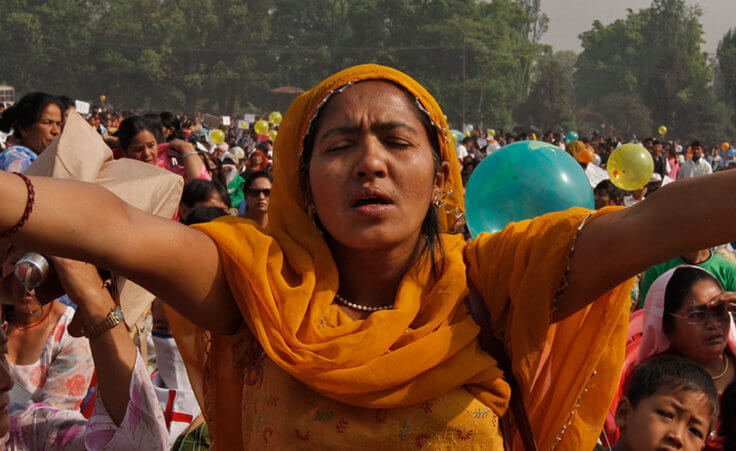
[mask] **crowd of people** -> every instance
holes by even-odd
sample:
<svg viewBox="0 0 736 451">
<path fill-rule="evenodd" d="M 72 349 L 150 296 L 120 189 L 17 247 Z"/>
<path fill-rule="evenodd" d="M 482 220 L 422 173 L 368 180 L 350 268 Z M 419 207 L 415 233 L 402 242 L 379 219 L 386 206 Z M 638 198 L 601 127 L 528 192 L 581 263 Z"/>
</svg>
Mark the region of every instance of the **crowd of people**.
<svg viewBox="0 0 736 451">
<path fill-rule="evenodd" d="M 576 208 L 510 224 L 500 232 L 471 237 L 463 220 L 463 189 L 480 161 L 512 142 L 538 137 L 466 126 L 464 138 L 455 140 L 435 98 L 409 76 L 387 67 L 363 64 L 337 73 L 296 99 L 273 135 L 257 134 L 253 123 L 241 128 L 203 122 L 203 116 L 96 109 L 80 116 L 69 98 L 36 92 L 0 109 L 0 227 L 2 327 L 0 339 L 0 441 L 7 449 L 193 449 L 470 447 L 484 449 L 590 449 L 639 450 L 670 449 L 736 450 L 736 256 L 730 242 L 736 241 L 736 227 L 729 212 L 736 183 L 736 156 L 726 145 L 646 139 L 641 142 L 655 160 L 651 183 L 633 192 L 622 191 L 605 176 L 608 156 L 626 140 L 595 135 L 568 141 L 564 135 L 547 131 L 539 138 L 572 154 L 588 176 L 596 210 Z M 50 273 L 40 286 L 26 284 L 15 269 L 33 251 L 51 263 Z M 135 319 L 120 298 L 122 279 L 147 289 L 144 312 Z M 101 156 L 71 164 L 65 155 L 93 148 Z M 139 205 L 109 187 L 136 184 Z M 176 194 L 173 208 L 164 209 L 163 183 Z M 51 160 L 67 175 L 37 172 Z M 114 162 L 126 162 L 127 173 L 111 175 Z M 159 185 L 150 184 L 143 174 L 162 177 Z"/>
</svg>

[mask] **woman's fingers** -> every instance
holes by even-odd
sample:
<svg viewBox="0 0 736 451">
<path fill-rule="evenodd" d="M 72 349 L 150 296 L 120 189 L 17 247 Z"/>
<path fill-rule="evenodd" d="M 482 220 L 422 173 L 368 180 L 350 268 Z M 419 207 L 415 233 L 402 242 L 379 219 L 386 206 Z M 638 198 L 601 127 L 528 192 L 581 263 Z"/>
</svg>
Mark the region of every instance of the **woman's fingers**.
<svg viewBox="0 0 736 451">
<path fill-rule="evenodd" d="M 707 307 L 712 308 L 716 307 L 720 305 L 726 305 L 729 311 L 736 311 L 736 292 L 727 291 L 718 295 L 708 302 Z"/>
</svg>

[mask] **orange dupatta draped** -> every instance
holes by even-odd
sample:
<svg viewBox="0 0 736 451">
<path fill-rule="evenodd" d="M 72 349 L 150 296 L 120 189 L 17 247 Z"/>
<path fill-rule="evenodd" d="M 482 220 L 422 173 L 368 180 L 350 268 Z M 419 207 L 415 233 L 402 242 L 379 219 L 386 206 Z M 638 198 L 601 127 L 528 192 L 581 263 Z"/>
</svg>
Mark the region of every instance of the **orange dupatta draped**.
<svg viewBox="0 0 736 451">
<path fill-rule="evenodd" d="M 298 181 L 299 157 L 309 125 L 329 96 L 353 82 L 378 79 L 394 82 L 408 91 L 436 125 L 443 159 L 452 166 L 440 219 L 441 231 L 447 232 L 462 224 L 463 197 L 459 169 L 443 113 L 432 96 L 420 85 L 400 71 L 376 65 L 363 65 L 340 71 L 294 101 L 283 119 L 275 149 L 274 180 L 266 234 L 249 221 L 230 217 L 196 227 L 216 241 L 227 280 L 246 322 L 270 360 L 307 386 L 332 399 L 361 408 L 391 408 L 414 405 L 438 397 L 464 386 L 498 414 L 505 414 L 510 392 L 494 360 L 480 349 L 477 338 L 479 330 L 463 306 L 469 275 L 490 307 L 497 335 L 502 336 L 523 390 L 531 390 L 525 401 L 539 445 L 549 449 L 565 426 L 560 444 L 592 449 L 615 388 L 623 356 L 630 284 L 617 288 L 586 309 L 550 327 L 551 312 L 578 225 L 589 212 L 577 209 L 515 224 L 494 235 L 484 234 L 466 246 L 460 235 L 442 235 L 446 252 L 442 274 L 433 281 L 428 259 L 419 259 L 404 277 L 397 293 L 394 309 L 376 312 L 363 320 L 350 320 L 333 302 L 340 278 L 328 246 L 306 211 Z M 242 333 L 231 336 L 211 335 L 211 343 L 197 327 L 172 313 L 172 327 L 216 443 L 232 448 L 243 442 L 241 394 L 250 370 L 244 356 Z M 337 327 L 320 327 L 325 315 L 339 318 Z M 578 400 L 587 389 L 582 405 Z"/>
</svg>

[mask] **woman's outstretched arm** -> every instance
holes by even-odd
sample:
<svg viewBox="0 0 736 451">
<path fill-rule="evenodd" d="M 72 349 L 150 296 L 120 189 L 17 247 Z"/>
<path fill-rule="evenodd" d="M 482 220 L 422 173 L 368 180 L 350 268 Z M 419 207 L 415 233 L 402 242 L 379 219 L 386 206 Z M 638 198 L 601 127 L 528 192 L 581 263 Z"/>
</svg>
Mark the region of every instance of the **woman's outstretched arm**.
<svg viewBox="0 0 736 451">
<path fill-rule="evenodd" d="M 184 316 L 203 328 L 218 332 L 228 332 L 238 328 L 242 318 L 227 285 L 214 242 L 204 234 L 172 221 L 154 216 L 132 207 L 105 189 L 94 184 L 41 177 L 31 177 L 35 192 L 35 203 L 29 220 L 21 230 L 6 240 L 12 243 L 42 253 L 91 262 L 99 267 L 114 271 L 138 283 L 172 306 Z M 23 214 L 27 198 L 27 190 L 24 181 L 17 175 L 0 170 L 0 233 L 12 228 Z"/>
<path fill-rule="evenodd" d="M 584 227 L 578 239 L 575 250 L 572 256 L 567 288 L 559 298 L 554 320 L 561 320 L 587 305 L 599 296 L 623 281 L 653 266 L 685 253 L 736 240 L 736 172 L 728 171 L 711 175 L 679 181 L 663 187 L 642 202 L 631 207 L 601 216 Z"/>
</svg>

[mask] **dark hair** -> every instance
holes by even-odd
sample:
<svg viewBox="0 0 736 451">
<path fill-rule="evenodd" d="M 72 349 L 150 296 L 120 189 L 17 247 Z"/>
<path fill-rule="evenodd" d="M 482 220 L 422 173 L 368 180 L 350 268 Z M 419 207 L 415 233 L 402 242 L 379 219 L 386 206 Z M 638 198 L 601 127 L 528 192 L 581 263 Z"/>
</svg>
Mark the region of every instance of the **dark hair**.
<svg viewBox="0 0 736 451">
<path fill-rule="evenodd" d="M 699 364 L 682 357 L 668 355 L 649 361 L 638 368 L 633 375 L 626 396 L 634 409 L 640 402 L 665 388 L 699 392 L 707 396 L 713 413 L 710 429 L 713 425 L 718 415 L 719 402 L 717 389 L 710 375 Z"/>
<path fill-rule="evenodd" d="M 597 184 L 594 190 L 594 193 L 605 193 L 618 205 L 622 205 L 625 196 L 625 192 L 621 189 L 617 187 L 609 180 L 603 180 Z"/>
<path fill-rule="evenodd" d="M 45 108 L 51 104 L 55 104 L 60 108 L 62 115 L 65 109 L 62 102 L 56 97 L 50 94 L 39 92 L 34 92 L 25 95 L 15 104 L 4 110 L 0 119 L 0 130 L 7 133 L 12 128 L 17 135 L 22 139 L 22 129 L 26 129 L 39 122 Z"/>
<path fill-rule="evenodd" d="M 702 141 L 698 140 L 694 140 L 691 144 L 690 146 L 691 148 L 700 147 L 702 148 L 703 146 Z"/>
<path fill-rule="evenodd" d="M 212 181 L 200 179 L 195 179 L 190 181 L 184 186 L 180 202 L 191 208 L 198 202 L 203 202 L 210 198 L 213 192 L 217 192 L 225 204 L 229 207 L 231 206 L 231 201 L 227 189 L 221 184 L 215 181 Z"/>
<path fill-rule="evenodd" d="M 683 267 L 675 270 L 671 278 L 668 282 L 665 291 L 664 313 L 662 321 L 662 328 L 666 335 L 674 330 L 674 321 L 671 314 L 679 310 L 682 306 L 685 299 L 691 292 L 693 285 L 700 281 L 707 280 L 713 282 L 723 291 L 723 287 L 720 281 L 708 271 L 691 267 Z"/>
<path fill-rule="evenodd" d="M 119 139 L 122 148 L 125 150 L 129 147 L 134 138 L 143 131 L 148 131 L 153 134 L 156 139 L 158 144 L 162 144 L 160 139 L 159 141 L 160 129 L 157 134 L 157 130 L 153 126 L 141 116 L 132 116 L 123 120 L 120 125 L 116 134 Z"/>
<path fill-rule="evenodd" d="M 721 422 L 719 434 L 725 437 L 724 449 L 736 449 L 736 382 L 732 382 L 722 394 L 721 401 Z"/>
<path fill-rule="evenodd" d="M 184 225 L 189 225 L 209 222 L 220 217 L 228 215 L 228 214 L 223 208 L 212 206 L 201 206 L 193 209 L 183 221 Z"/>
<path fill-rule="evenodd" d="M 445 253 L 440 238 L 439 222 L 437 208 L 431 203 L 421 226 L 421 232 L 426 240 L 424 251 L 428 251 L 431 264 L 433 277 L 436 279 L 441 271 L 442 261 Z M 309 184 L 309 165 L 322 113 L 336 96 L 332 94 L 320 108 L 312 121 L 304 138 L 299 165 L 299 180 L 305 203 L 312 203 L 311 190 Z M 422 124 L 430 142 L 436 170 L 442 160 L 438 132 L 431 122 L 428 114 L 420 110 L 417 104 L 417 100 L 402 86 L 387 80 L 377 80 L 388 82 L 399 88 L 406 96 L 412 106 L 412 111 Z M 317 216 L 314 219 L 318 227 L 325 233 L 325 230 Z"/>
<path fill-rule="evenodd" d="M 142 116 L 145 122 L 149 124 L 159 144 L 165 142 L 163 131 L 163 126 L 161 118 L 159 114 L 153 113 L 147 113 Z"/>
<path fill-rule="evenodd" d="M 168 139 L 169 141 L 173 139 L 187 139 L 181 128 L 181 123 L 177 116 L 170 112 L 166 111 L 159 114 L 160 121 L 162 126 L 175 129 Z"/>
<path fill-rule="evenodd" d="M 250 188 L 253 182 L 258 178 L 265 178 L 269 179 L 269 181 L 273 182 L 272 176 L 266 171 L 255 171 L 245 175 L 244 180 L 245 182 L 243 186 L 244 191 Z"/>
<path fill-rule="evenodd" d="M 66 111 L 67 109 L 71 107 L 75 107 L 75 101 L 71 98 L 65 95 L 61 95 L 57 97 L 60 101 L 62 105 L 62 112 Z"/>
</svg>

